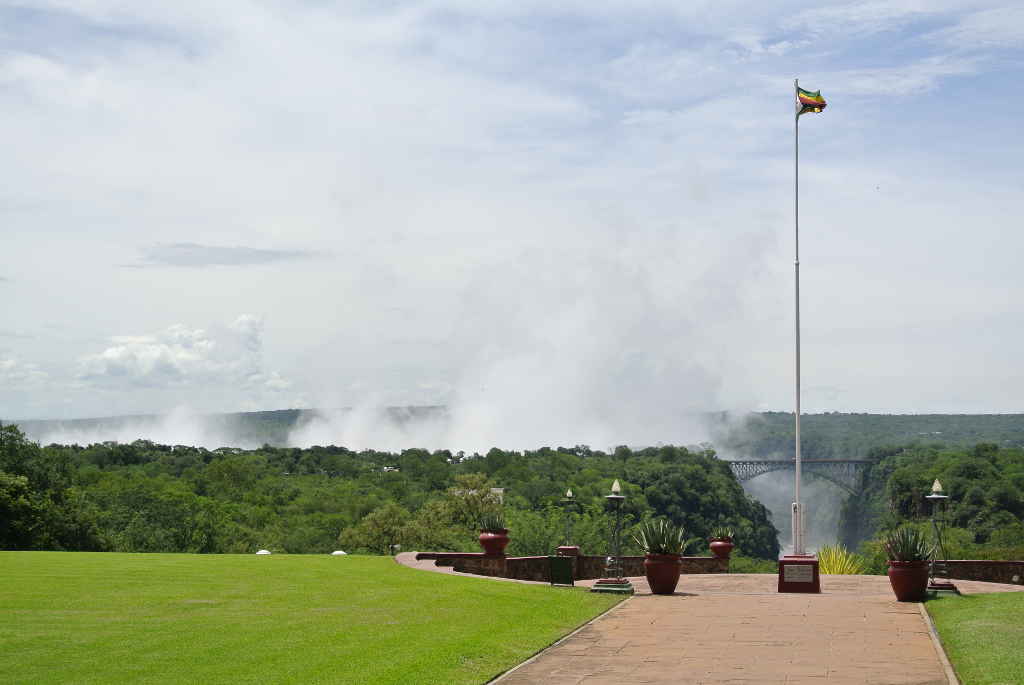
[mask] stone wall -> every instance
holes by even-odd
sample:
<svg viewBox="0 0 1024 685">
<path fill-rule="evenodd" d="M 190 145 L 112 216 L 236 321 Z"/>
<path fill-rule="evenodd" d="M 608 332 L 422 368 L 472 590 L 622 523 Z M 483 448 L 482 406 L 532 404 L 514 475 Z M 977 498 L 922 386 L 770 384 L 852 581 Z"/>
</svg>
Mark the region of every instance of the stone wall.
<svg viewBox="0 0 1024 685">
<path fill-rule="evenodd" d="M 948 569 L 948 575 L 950 579 L 972 580 L 1003 583 L 1024 584 L 1024 561 L 954 560 L 945 561 Z"/>
<path fill-rule="evenodd" d="M 711 557 L 682 557 L 681 568 L 683 574 L 695 574 L 728 573 L 729 567 L 729 561 Z M 603 577 L 607 558 L 603 556 L 582 556 L 577 558 L 576 579 L 594 579 Z M 621 558 L 623 574 L 628 577 L 645 576 L 644 556 L 625 556 Z"/>
<path fill-rule="evenodd" d="M 457 572 L 550 583 L 548 556 L 519 557 L 489 556 L 476 553 L 418 553 L 416 559 L 432 559 L 440 566 L 450 566 Z M 728 573 L 729 561 L 712 557 L 682 557 L 682 573 Z M 575 558 L 575 580 L 597 579 L 604 576 L 606 557 L 581 555 Z M 622 557 L 623 574 L 634 577 L 645 575 L 642 556 Z"/>
</svg>

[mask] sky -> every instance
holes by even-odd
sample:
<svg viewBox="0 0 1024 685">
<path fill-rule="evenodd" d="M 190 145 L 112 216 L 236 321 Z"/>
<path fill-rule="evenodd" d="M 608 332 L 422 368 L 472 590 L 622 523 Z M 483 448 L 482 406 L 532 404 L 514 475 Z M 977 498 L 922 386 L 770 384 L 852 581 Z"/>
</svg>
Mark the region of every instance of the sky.
<svg viewBox="0 0 1024 685">
<path fill-rule="evenodd" d="M 692 435 L 683 416 L 702 411 L 792 410 L 794 395 L 794 79 L 828 99 L 824 113 L 800 117 L 800 228 L 803 407 L 805 411 L 1024 413 L 1021 142 L 1024 9 L 1019 3 L 897 0 L 882 2 L 486 2 L 476 1 L 132 3 L 121 0 L 0 0 L 0 415 L 5 420 L 155 413 L 446 404 L 457 427 L 442 442 L 582 443 L 675 440 Z"/>
</svg>

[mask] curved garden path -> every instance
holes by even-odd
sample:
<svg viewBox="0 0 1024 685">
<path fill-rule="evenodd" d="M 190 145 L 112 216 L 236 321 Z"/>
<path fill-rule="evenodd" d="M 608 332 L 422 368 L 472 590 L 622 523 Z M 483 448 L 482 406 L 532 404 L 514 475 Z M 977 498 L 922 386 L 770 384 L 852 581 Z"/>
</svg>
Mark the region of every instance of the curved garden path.
<svg viewBox="0 0 1024 685">
<path fill-rule="evenodd" d="M 643 577 L 631 579 L 639 590 L 635 596 L 496 680 L 503 685 L 596 685 L 616 683 L 649 683 L 766 685 L 787 683 L 840 684 L 945 685 L 955 681 L 932 637 L 929 624 L 920 604 L 895 602 L 886 576 L 822 576 L 821 595 L 777 594 L 775 575 L 760 574 L 683 575 L 674 596 L 652 596 Z M 1024 590 L 1021 586 L 954 580 L 964 594 Z M 416 562 L 412 553 L 399 555 L 396 561 L 412 567 L 451 573 L 451 569 L 434 567 L 432 562 Z"/>
</svg>

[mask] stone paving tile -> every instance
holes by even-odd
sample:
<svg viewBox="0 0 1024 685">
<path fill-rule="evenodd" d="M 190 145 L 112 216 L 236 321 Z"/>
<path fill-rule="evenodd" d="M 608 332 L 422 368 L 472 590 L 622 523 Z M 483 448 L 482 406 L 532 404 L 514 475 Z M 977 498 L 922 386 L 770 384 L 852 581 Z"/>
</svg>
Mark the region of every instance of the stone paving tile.
<svg viewBox="0 0 1024 685">
<path fill-rule="evenodd" d="M 823 577 L 821 595 L 777 594 L 775 575 L 684 576 L 680 584 L 686 592 L 668 596 L 651 596 L 643 579 L 634 579 L 638 594 L 565 641 L 541 653 L 537 658 L 496 681 L 502 685 L 529 683 L 572 683 L 576 685 L 602 685 L 606 683 L 670 683 L 710 685 L 791 685 L 946 685 L 946 678 L 917 605 L 895 602 L 885 576 Z M 959 581 L 962 591 L 1006 591 L 1017 587 Z"/>
</svg>

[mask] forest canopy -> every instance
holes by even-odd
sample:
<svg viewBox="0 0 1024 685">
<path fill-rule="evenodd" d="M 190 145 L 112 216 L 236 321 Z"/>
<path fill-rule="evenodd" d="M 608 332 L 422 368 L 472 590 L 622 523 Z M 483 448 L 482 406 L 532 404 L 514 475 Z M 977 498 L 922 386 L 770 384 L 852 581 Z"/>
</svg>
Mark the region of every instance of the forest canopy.
<svg viewBox="0 0 1024 685">
<path fill-rule="evenodd" d="M 622 482 L 627 527 L 651 517 L 665 517 L 685 528 L 694 553 L 706 548 L 705 538 L 717 524 L 733 527 L 740 550 L 753 557 L 774 558 L 779 553 L 776 530 L 765 507 L 745 494 L 728 466 L 708 447 L 665 446 L 634 450 L 622 446 L 607 454 L 584 446 L 549 448 L 518 452 L 494 448 L 482 455 L 410 449 L 397 453 L 349 450 L 343 447 L 282 448 L 267 446 L 253 450 L 162 445 L 142 440 L 127 444 L 39 445 L 26 439 L 16 426 L 4 426 L 0 448 L 0 547 L 7 549 L 43 549 L 221 553 L 250 552 L 260 548 L 293 553 L 323 553 L 340 547 L 345 550 L 385 554 L 393 544 L 408 549 L 447 551 L 474 550 L 477 524 L 470 513 L 472 496 L 499 488 L 512 541 L 509 554 L 547 554 L 565 541 L 565 512 L 558 503 L 571 487 L 578 506 L 572 510 L 573 540 L 586 553 L 605 554 L 611 521 L 604 498 L 615 478 Z"/>
<path fill-rule="evenodd" d="M 786 526 L 743 490 L 728 466 L 710 446 L 599 450 L 581 446 L 512 451 L 494 448 L 483 454 L 412 449 L 396 453 L 331 446 L 303 449 L 265 445 L 258 449 L 206 448 L 148 442 L 39 446 L 14 426 L 0 428 L 0 548 L 161 552 L 246 553 L 261 548 L 293 553 L 323 553 L 335 549 L 382 554 L 399 544 L 404 550 L 474 551 L 480 497 L 491 497 L 498 488 L 515 555 L 547 554 L 566 541 L 566 515 L 560 503 L 568 488 L 575 494 L 571 541 L 586 553 L 605 554 L 611 521 L 604 500 L 615 478 L 623 484 L 627 528 L 649 518 L 664 517 L 685 527 L 691 554 L 705 552 L 708 533 L 718 524 L 732 527 L 743 555 L 773 560 L 779 552 L 776 526 Z M 843 502 L 837 539 L 873 558 L 876 572 L 884 566 L 878 538 L 901 524 L 928 526 L 931 509 L 925 497 L 937 477 L 949 495 L 947 553 L 950 558 L 1024 559 L 1024 449 L 1018 436 L 1019 416 L 992 417 L 973 423 L 964 417 L 886 417 L 867 415 L 823 415 L 810 418 L 805 455 L 816 458 L 865 458 L 871 460 L 858 495 Z M 739 425 L 723 420 L 722 448 L 732 455 L 784 458 L 787 440 L 791 441 L 791 414 L 753 415 Z M 994 435 L 999 441 L 968 441 Z"/>
</svg>

